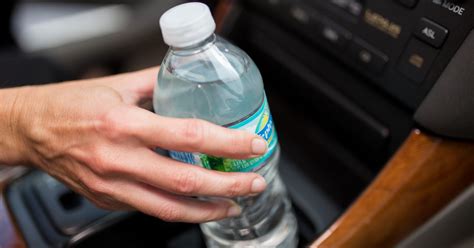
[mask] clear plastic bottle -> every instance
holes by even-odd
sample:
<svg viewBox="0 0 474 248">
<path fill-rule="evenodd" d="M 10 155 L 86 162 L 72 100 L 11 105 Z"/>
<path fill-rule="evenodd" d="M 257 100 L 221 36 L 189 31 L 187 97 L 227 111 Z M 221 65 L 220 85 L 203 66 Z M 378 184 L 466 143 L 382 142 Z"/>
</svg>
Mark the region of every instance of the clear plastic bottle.
<svg viewBox="0 0 474 248">
<path fill-rule="evenodd" d="M 268 186 L 262 194 L 251 197 L 240 197 L 233 199 L 243 208 L 240 216 L 219 221 L 200 224 L 209 247 L 297 247 L 297 226 L 285 188 L 278 174 L 279 149 L 278 140 L 267 102 L 260 73 L 255 64 L 245 52 L 214 34 L 215 25 L 208 7 L 201 3 L 187 3 L 175 7 L 166 12 L 159 21 L 164 39 L 170 48 L 161 66 L 154 94 L 154 106 L 156 113 L 165 116 L 181 118 L 199 118 L 230 128 L 241 129 L 256 133 L 266 139 L 269 145 L 267 153 L 262 157 L 245 160 L 237 160 L 213 157 L 205 154 L 170 151 L 170 155 L 175 159 L 207 168 L 221 171 L 244 172 L 252 171 L 260 174 L 266 179 Z"/>
</svg>

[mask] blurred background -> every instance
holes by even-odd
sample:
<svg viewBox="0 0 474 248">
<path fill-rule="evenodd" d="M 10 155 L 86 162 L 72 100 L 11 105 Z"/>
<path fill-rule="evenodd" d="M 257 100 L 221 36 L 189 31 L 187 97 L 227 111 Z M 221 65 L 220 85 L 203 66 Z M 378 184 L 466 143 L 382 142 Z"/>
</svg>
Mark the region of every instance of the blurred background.
<svg viewBox="0 0 474 248">
<path fill-rule="evenodd" d="M 48 0 L 7 0 L 2 3 L 0 53 L 0 88 L 57 82 L 103 76 L 140 69 L 160 64 L 168 48 L 163 42 L 159 26 L 159 18 L 167 9 L 187 1 L 171 0 Z M 235 25 L 235 15 L 240 12 L 237 6 L 228 16 L 228 25 L 220 28 L 220 34 L 241 46 L 255 59 L 266 81 L 267 94 L 279 129 L 284 154 L 280 165 L 284 179 L 288 184 L 299 222 L 301 248 L 310 242 L 329 225 L 369 182 L 374 174 L 365 167 L 356 167 L 362 163 L 342 150 L 339 145 L 323 137 L 324 132 L 315 126 L 313 130 L 308 129 L 312 124 L 302 120 L 301 109 L 298 101 L 289 105 L 287 99 L 299 91 L 281 93 L 278 84 L 287 82 L 292 73 L 282 72 L 284 77 L 271 73 L 280 67 L 267 62 L 271 57 L 258 53 L 247 44 L 247 34 Z M 8 203 L 27 243 L 36 247 L 61 246 L 92 247 L 146 247 L 152 244 L 161 244 L 165 247 L 204 247 L 198 225 L 165 222 L 137 213 L 112 213 L 98 209 L 84 199 L 44 173 L 33 171 L 13 183 L 7 190 Z M 209 1 L 201 1 L 209 5 L 212 12 L 220 5 L 220 14 L 226 14 L 226 7 L 235 1 Z M 358 174 L 352 182 L 353 170 L 345 171 L 348 163 Z M 327 154 L 327 148 L 321 149 L 315 147 L 330 145 L 331 154 Z M 309 131 L 307 136 L 298 135 L 303 131 Z M 295 122 L 300 127 L 305 129 L 295 129 Z M 306 168 L 302 172 L 294 168 Z M 318 187 L 313 179 L 324 188 Z M 312 172 L 307 177 L 304 172 Z M 252 24 L 242 22 L 243 26 Z M 341 164 L 341 159 L 348 162 Z M 8 174 L 0 174 L 6 178 Z"/>
<path fill-rule="evenodd" d="M 0 53 L 0 81 L 2 87 L 27 84 L 50 82 L 90 77 L 139 69 L 159 64 L 167 48 L 163 43 L 158 23 L 159 18 L 165 10 L 184 1 L 172 0 L 160 1 L 140 0 L 86 0 L 82 1 L 66 0 L 62 1 L 24 0 L 8 0 L 2 2 Z M 215 1 L 202 1 L 213 7 Z"/>
</svg>

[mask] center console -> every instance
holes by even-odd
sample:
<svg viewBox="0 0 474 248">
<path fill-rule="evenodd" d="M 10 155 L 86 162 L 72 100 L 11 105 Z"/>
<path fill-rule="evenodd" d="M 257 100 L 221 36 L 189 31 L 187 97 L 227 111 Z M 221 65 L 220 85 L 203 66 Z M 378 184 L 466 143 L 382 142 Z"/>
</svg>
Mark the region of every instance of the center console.
<svg viewBox="0 0 474 248">
<path fill-rule="evenodd" d="M 459 122 L 467 127 L 453 134 L 458 138 L 474 137 L 474 124 L 474 115 L 464 116 L 465 110 L 474 109 L 472 78 L 469 68 L 474 68 L 474 58 L 470 54 L 474 45 L 474 35 L 470 35 L 474 24 L 474 5 L 473 1 L 437 0 L 234 0 L 221 26 L 221 34 L 249 53 L 261 70 L 267 95 L 281 140 L 282 151 L 281 174 L 288 187 L 298 219 L 302 248 L 314 240 L 354 201 L 374 178 L 415 127 L 427 131 L 449 136 L 452 132 L 438 126 L 456 128 Z M 203 247 L 202 238 L 197 225 L 164 223 L 154 218 L 135 213 L 113 213 L 97 209 L 84 199 L 41 172 L 32 172 L 11 183 L 7 190 L 7 201 L 27 244 L 36 247 L 66 246 L 87 247 L 113 246 L 118 247 L 141 246 L 161 244 L 165 247 Z M 438 111 L 453 113 L 453 119 L 445 119 L 435 118 Z M 452 87 L 464 97 L 451 92 Z"/>
</svg>

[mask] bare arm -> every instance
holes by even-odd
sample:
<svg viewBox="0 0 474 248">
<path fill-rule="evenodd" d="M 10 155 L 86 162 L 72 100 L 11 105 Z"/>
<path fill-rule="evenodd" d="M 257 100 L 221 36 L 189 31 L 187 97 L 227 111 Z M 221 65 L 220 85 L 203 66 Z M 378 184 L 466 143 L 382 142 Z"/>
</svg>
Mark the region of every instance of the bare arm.
<svg viewBox="0 0 474 248">
<path fill-rule="evenodd" d="M 7 89 L 0 90 L 0 164 L 13 165 L 28 162 L 24 155 L 25 152 L 20 135 L 17 135 L 20 131 L 18 126 L 16 125 L 18 116 L 17 117 L 15 109 L 21 103 L 17 101 L 20 95 L 25 91 L 25 87 L 21 87 L 23 88 Z"/>
<path fill-rule="evenodd" d="M 152 152 L 155 147 L 184 151 L 195 151 L 232 158 L 248 158 L 263 155 L 266 150 L 266 142 L 254 134 L 223 128 L 204 121 L 188 119 L 177 119 L 162 117 L 139 107 L 139 103 L 152 97 L 157 68 L 96 79 L 41 86 L 0 90 L 0 164 L 30 164 L 48 172 L 101 207 L 109 209 L 136 209 L 168 221 L 204 222 L 238 214 L 240 209 L 232 203 L 224 200 L 208 202 L 198 200 L 190 196 L 217 196 L 232 197 L 260 193 L 266 186 L 263 178 L 254 173 L 221 173 L 178 162 Z"/>
</svg>

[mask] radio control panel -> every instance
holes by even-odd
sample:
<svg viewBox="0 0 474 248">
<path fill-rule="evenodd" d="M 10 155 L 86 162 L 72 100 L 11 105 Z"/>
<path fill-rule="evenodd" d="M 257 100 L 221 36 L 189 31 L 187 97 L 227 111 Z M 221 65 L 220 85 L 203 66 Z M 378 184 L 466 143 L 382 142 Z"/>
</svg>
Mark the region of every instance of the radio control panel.
<svg viewBox="0 0 474 248">
<path fill-rule="evenodd" d="M 462 43 L 474 26 L 474 2 L 449 0 L 292 0 L 260 0 L 256 1 L 245 1 L 245 4 L 281 23 L 284 27 L 300 36 L 315 47 L 327 51 L 345 64 L 361 73 L 372 83 L 397 99 L 409 108 L 415 110 L 431 88 Z"/>
</svg>

